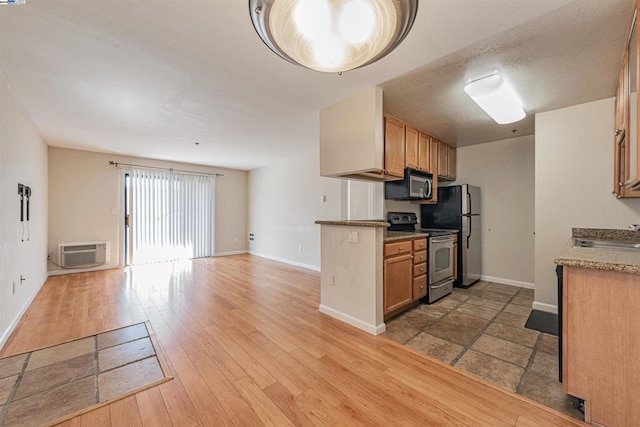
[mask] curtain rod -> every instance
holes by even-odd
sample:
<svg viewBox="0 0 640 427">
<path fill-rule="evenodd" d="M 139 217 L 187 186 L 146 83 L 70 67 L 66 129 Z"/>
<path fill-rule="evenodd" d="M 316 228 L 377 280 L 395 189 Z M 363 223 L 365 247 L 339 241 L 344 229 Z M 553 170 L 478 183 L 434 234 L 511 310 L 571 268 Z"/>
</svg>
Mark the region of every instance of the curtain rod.
<svg viewBox="0 0 640 427">
<path fill-rule="evenodd" d="M 219 176 L 224 176 L 223 174 L 215 173 L 210 173 L 193 171 L 176 169 L 170 168 L 155 167 L 125 163 L 121 163 L 110 160 L 108 165 L 112 165 L 116 167 L 122 166 L 126 166 L 142 168 L 150 169 L 155 170 L 164 170 L 172 172 L 179 172 L 184 173 L 195 174 L 218 177 Z"/>
</svg>

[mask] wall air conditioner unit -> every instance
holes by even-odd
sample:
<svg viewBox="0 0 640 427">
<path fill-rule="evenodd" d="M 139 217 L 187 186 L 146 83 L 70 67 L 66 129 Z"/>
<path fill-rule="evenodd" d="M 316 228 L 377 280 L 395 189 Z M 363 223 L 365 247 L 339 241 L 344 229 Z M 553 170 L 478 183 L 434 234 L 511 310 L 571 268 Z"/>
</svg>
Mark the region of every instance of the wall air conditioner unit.
<svg viewBox="0 0 640 427">
<path fill-rule="evenodd" d="M 107 263 L 107 258 L 109 251 L 109 241 L 101 242 L 73 243 L 62 243 L 58 244 L 58 252 L 59 266 L 63 268 L 68 268 L 91 267 Z"/>
</svg>

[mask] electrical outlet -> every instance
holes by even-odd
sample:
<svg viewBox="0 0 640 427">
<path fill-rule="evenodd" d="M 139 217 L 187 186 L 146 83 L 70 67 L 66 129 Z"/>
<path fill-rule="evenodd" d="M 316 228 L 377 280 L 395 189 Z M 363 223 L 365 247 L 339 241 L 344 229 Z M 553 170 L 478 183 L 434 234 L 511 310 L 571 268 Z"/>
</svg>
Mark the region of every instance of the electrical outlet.
<svg viewBox="0 0 640 427">
<path fill-rule="evenodd" d="M 331 273 L 328 277 L 328 284 L 332 286 L 335 285 L 335 276 L 332 274 Z"/>
<path fill-rule="evenodd" d="M 249 241 L 251 242 L 255 242 L 256 238 L 255 237 L 255 233 L 249 233 Z"/>
<path fill-rule="evenodd" d="M 358 243 L 359 239 L 359 233 L 356 231 L 352 231 L 348 232 L 348 242 L 353 243 Z"/>
</svg>

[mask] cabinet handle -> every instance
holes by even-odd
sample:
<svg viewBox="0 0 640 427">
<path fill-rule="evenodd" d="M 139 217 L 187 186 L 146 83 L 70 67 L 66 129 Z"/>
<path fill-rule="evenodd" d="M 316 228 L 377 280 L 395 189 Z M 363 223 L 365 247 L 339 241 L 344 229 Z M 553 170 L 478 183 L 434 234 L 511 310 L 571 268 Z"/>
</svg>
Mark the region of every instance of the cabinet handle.
<svg viewBox="0 0 640 427">
<path fill-rule="evenodd" d="M 420 289 L 424 289 L 424 285 L 422 285 L 421 284 Z"/>
<path fill-rule="evenodd" d="M 399 250 L 402 250 L 404 248 L 401 246 L 400 245 Z"/>
<path fill-rule="evenodd" d="M 420 272 L 423 272 L 425 270 L 422 268 L 420 268 Z"/>
</svg>

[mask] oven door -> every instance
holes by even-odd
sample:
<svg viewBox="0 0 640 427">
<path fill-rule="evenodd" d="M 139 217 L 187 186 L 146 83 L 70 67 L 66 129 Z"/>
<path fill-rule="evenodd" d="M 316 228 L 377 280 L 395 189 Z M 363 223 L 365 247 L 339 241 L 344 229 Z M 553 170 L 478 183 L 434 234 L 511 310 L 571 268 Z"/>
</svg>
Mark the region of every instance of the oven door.
<svg viewBox="0 0 640 427">
<path fill-rule="evenodd" d="M 440 282 L 453 276 L 453 236 L 449 235 L 448 236 L 432 237 L 429 238 L 429 285 Z"/>
</svg>

